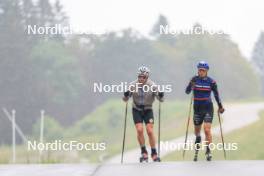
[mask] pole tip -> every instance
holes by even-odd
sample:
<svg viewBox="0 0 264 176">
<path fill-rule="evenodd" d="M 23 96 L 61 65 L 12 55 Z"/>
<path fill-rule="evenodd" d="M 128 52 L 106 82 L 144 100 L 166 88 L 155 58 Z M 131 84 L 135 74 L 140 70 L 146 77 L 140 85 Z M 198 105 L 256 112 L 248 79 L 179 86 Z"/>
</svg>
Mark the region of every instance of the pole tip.
<svg viewBox="0 0 264 176">
<path fill-rule="evenodd" d="M 45 112 L 45 111 L 46 110 L 41 109 L 43 110 L 40 111 L 43 116 Z"/>
</svg>

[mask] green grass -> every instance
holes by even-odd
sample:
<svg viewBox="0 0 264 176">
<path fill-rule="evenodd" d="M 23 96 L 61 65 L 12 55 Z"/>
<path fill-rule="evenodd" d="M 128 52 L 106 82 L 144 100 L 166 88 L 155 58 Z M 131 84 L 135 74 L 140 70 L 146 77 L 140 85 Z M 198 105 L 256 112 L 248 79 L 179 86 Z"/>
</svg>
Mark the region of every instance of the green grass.
<svg viewBox="0 0 264 176">
<path fill-rule="evenodd" d="M 260 112 L 260 120 L 252 124 L 240 129 L 234 131 L 224 136 L 225 142 L 226 143 L 237 143 L 238 149 L 239 150 L 227 151 L 227 159 L 230 160 L 263 160 L 264 158 L 264 140 L 263 142 L 264 135 L 263 131 L 264 123 L 264 111 Z M 164 157 L 162 161 L 169 161 L 182 160 L 182 151 L 178 151 Z M 223 155 L 223 151 L 219 151 L 215 150 L 214 152 L 213 150 L 213 156 L 214 160 L 222 160 L 224 159 Z M 192 160 L 194 151 L 187 151 L 186 154 L 186 160 Z M 221 141 L 219 137 L 213 137 L 213 142 L 216 143 L 222 142 Z M 199 155 L 202 160 L 204 160 L 204 152 L 202 151 Z"/>
<path fill-rule="evenodd" d="M 227 155 L 228 155 L 228 159 L 233 160 L 263 160 L 264 158 L 264 140 L 263 142 L 264 136 L 263 130 L 264 124 L 264 110 L 260 112 L 260 120 L 256 122 L 255 123 L 241 129 L 235 131 L 227 135 L 226 136 L 226 141 L 232 142 L 236 142 L 238 145 L 238 150 L 236 151 L 228 152 Z M 221 158 L 220 154 L 218 151 L 216 154 L 216 159 Z"/>
</svg>

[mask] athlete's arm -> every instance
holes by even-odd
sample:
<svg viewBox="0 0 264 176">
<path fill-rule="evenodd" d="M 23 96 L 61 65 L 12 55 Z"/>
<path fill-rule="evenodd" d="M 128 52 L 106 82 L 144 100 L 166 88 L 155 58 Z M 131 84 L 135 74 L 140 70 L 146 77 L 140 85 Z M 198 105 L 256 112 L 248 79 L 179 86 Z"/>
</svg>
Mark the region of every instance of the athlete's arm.
<svg viewBox="0 0 264 176">
<path fill-rule="evenodd" d="M 224 109 L 223 108 L 219 94 L 216 82 L 214 81 L 213 80 L 211 88 L 214 94 L 215 99 L 218 105 L 219 110 L 220 109 Z"/>
<path fill-rule="evenodd" d="M 195 83 L 195 77 L 193 77 L 189 83 L 185 90 L 185 93 L 188 94 L 191 92 L 193 87 Z"/>
<path fill-rule="evenodd" d="M 154 89 L 153 92 L 154 90 L 153 95 L 161 102 L 165 101 L 164 100 L 164 92 L 160 92 L 158 89 L 158 87 L 153 81 L 151 85 L 151 86 L 155 86 L 152 88 Z"/>
<path fill-rule="evenodd" d="M 185 91 L 186 94 L 189 94 L 191 92 L 192 88 L 191 81 L 186 88 Z"/>
</svg>

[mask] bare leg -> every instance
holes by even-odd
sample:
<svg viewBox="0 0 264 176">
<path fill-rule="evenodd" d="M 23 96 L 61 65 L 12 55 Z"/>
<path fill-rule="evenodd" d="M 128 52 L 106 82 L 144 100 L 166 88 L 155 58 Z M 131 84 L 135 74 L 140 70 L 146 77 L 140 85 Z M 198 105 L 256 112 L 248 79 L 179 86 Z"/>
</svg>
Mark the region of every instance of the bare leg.
<svg viewBox="0 0 264 176">
<path fill-rule="evenodd" d="M 196 137 L 199 136 L 200 136 L 201 126 L 202 125 L 195 125 L 194 128 L 194 132 Z"/>
<path fill-rule="evenodd" d="M 145 146 L 144 132 L 143 125 L 142 123 L 138 123 L 135 125 L 137 133 L 137 138 L 139 143 L 141 147 L 144 146 Z"/>
<path fill-rule="evenodd" d="M 155 148 L 155 138 L 153 130 L 153 124 L 152 123 L 148 123 L 146 126 L 147 133 L 149 138 L 149 141 L 151 148 Z"/>
<path fill-rule="evenodd" d="M 201 125 L 195 125 L 194 129 L 195 137 L 196 135 L 195 144 L 195 150 L 194 161 L 197 161 L 198 159 L 198 154 L 200 147 L 201 138 L 200 133 L 201 129 Z"/>
<path fill-rule="evenodd" d="M 206 157 L 207 161 L 211 161 L 212 157 L 211 152 L 209 146 L 210 143 L 212 143 L 212 139 L 211 128 L 211 123 L 204 123 L 204 129 L 206 141 L 207 146 L 206 151 Z"/>
<path fill-rule="evenodd" d="M 211 123 L 204 123 L 204 129 L 205 135 L 206 143 L 208 146 L 211 142 L 212 144 L 212 140 L 211 127 Z"/>
</svg>

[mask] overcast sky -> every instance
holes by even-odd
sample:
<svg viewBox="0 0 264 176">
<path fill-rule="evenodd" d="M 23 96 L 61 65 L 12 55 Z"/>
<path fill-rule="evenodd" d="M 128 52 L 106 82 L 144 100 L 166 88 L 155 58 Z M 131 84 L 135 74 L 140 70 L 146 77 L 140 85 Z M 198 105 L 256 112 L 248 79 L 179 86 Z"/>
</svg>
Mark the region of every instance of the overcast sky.
<svg viewBox="0 0 264 176">
<path fill-rule="evenodd" d="M 261 30 L 264 31 L 264 0 L 183 0 L 179 1 L 175 0 L 95 0 L 61 0 L 70 19 L 71 26 L 78 30 L 82 30 L 98 32 L 103 32 L 107 30 L 120 30 L 126 28 L 131 27 L 139 31 L 143 34 L 147 35 L 160 14 L 164 15 L 168 18 L 171 28 L 181 30 L 192 27 L 194 23 L 198 22 L 203 26 L 211 30 L 224 30 L 224 32 L 230 34 L 233 41 L 237 42 L 243 54 L 248 58 L 251 54 L 252 49 L 258 37 Z"/>
</svg>

